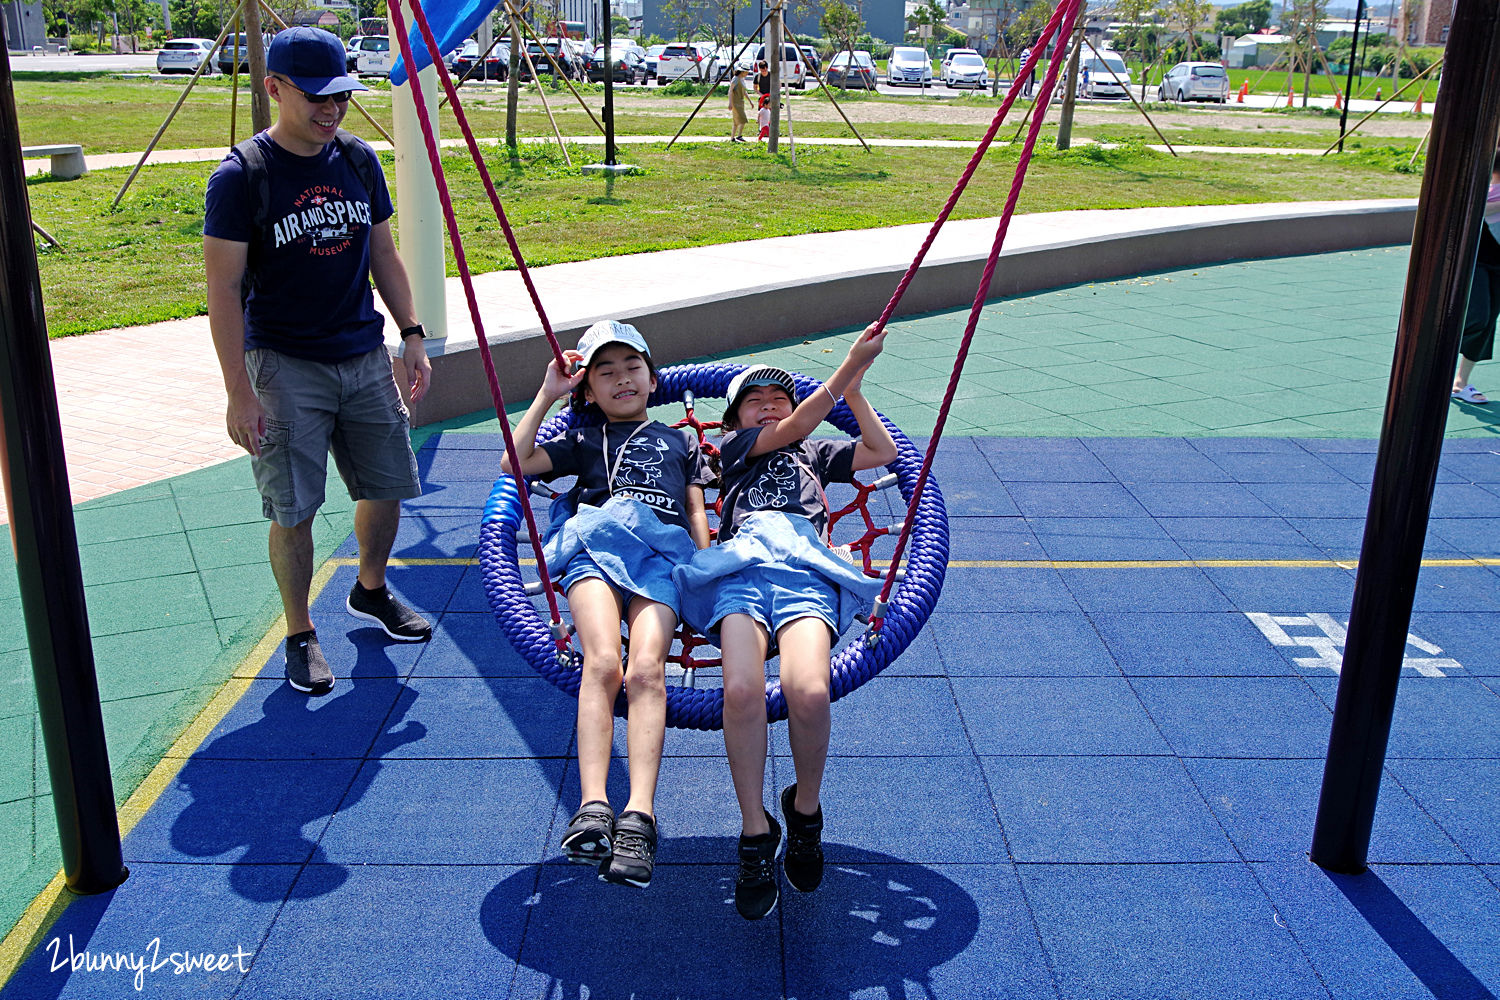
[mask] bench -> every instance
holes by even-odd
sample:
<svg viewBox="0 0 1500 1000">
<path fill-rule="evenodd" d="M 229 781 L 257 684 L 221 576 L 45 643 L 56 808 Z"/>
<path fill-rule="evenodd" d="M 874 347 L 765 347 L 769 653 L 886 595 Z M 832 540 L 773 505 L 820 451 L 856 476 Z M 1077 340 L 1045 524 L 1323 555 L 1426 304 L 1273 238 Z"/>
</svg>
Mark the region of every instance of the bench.
<svg viewBox="0 0 1500 1000">
<path fill-rule="evenodd" d="M 58 179 L 67 180 L 78 178 L 88 173 L 81 145 L 73 144 L 58 144 L 54 145 L 21 147 L 23 159 L 49 157 L 50 161 L 50 173 Z"/>
</svg>

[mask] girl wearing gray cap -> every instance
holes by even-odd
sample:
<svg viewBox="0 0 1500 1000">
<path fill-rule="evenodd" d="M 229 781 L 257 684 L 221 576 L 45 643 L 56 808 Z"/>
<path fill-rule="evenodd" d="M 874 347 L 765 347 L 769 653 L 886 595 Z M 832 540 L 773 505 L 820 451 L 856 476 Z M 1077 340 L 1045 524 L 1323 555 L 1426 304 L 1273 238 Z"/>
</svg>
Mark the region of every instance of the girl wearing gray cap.
<svg viewBox="0 0 1500 1000">
<path fill-rule="evenodd" d="M 779 899 L 776 859 L 781 841 L 781 825 L 762 804 L 767 738 L 765 662 L 773 649 L 780 649 L 780 682 L 789 712 L 789 737 L 797 779 L 779 798 L 789 834 L 785 864 L 788 881 L 801 892 L 816 889 L 823 875 L 821 787 L 830 734 L 831 646 L 859 608 L 867 605 L 881 586 L 829 549 L 826 483 L 851 481 L 854 472 L 884 466 L 897 458 L 896 443 L 859 390 L 863 374 L 882 350 L 885 332 L 872 326 L 861 332 L 832 378 L 797 404 L 791 374 L 765 365 L 745 369 L 730 383 L 720 451 L 723 473 L 720 545 L 701 550 L 675 572 L 685 620 L 705 635 L 715 636 L 723 654 L 725 744 L 742 820 L 734 903 L 745 919 L 759 919 L 770 913 Z M 858 440 L 808 439 L 843 396 L 862 433 Z"/>
</svg>

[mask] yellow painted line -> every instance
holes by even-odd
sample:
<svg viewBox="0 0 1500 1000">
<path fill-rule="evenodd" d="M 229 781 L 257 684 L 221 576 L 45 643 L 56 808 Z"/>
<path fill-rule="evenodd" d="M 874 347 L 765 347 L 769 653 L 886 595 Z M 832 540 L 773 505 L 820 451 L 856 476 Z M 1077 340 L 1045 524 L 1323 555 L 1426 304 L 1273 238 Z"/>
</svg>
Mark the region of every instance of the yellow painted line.
<svg viewBox="0 0 1500 1000">
<path fill-rule="evenodd" d="M 278 615 L 262 638 L 242 660 L 210 701 L 176 739 L 164 756 L 118 809 L 118 819 L 121 838 L 127 835 L 172 782 L 188 759 L 248 690 L 252 680 L 266 664 L 285 634 L 285 615 Z M 67 889 L 63 872 L 59 871 L 27 907 L 14 927 L 0 943 L 0 987 L 8 982 L 74 898 Z M 310 602 L 316 599 L 337 568 L 348 563 L 344 560 L 329 560 L 320 567 L 311 581 Z"/>
</svg>

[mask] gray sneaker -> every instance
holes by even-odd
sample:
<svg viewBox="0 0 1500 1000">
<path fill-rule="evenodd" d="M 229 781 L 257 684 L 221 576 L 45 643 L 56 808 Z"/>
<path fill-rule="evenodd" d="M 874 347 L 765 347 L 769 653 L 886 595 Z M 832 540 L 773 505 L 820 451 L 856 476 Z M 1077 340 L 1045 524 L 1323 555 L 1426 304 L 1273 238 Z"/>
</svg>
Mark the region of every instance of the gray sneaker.
<svg viewBox="0 0 1500 1000">
<path fill-rule="evenodd" d="M 433 629 L 429 622 L 391 594 L 388 587 L 383 587 L 378 590 L 365 590 L 357 579 L 346 600 L 346 609 L 356 617 L 374 622 L 391 638 L 398 641 L 415 642 L 424 642 L 430 639 Z"/>
<path fill-rule="evenodd" d="M 645 887 L 650 883 L 654 866 L 654 857 L 657 844 L 657 833 L 654 818 L 641 812 L 632 810 L 621 814 L 614 824 L 613 853 L 608 862 L 601 864 L 599 874 L 601 880 L 617 884 Z"/>
<path fill-rule="evenodd" d="M 321 651 L 315 631 L 305 631 L 286 637 L 286 663 L 285 670 L 288 683 L 296 690 L 315 696 L 325 695 L 334 687 L 335 679 Z"/>
<path fill-rule="evenodd" d="M 567 858 L 573 863 L 598 865 L 609 860 L 612 854 L 612 842 L 615 826 L 615 814 L 607 802 L 597 800 L 584 803 L 572 817 L 562 839 L 561 845 Z"/>
</svg>

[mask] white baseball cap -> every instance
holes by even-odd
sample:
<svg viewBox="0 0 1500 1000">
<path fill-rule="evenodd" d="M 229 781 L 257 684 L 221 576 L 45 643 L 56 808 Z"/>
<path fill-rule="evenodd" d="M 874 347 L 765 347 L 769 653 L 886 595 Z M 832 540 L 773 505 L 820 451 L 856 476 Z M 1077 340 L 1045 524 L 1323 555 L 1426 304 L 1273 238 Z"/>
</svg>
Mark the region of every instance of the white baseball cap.
<svg viewBox="0 0 1500 1000">
<path fill-rule="evenodd" d="M 646 358 L 650 359 L 650 350 L 644 338 L 634 325 L 612 320 L 603 320 L 595 323 L 588 328 L 578 342 L 577 349 L 583 356 L 578 364 L 581 369 L 589 366 L 595 354 L 602 348 L 612 343 L 620 343 L 639 350 Z"/>
</svg>

